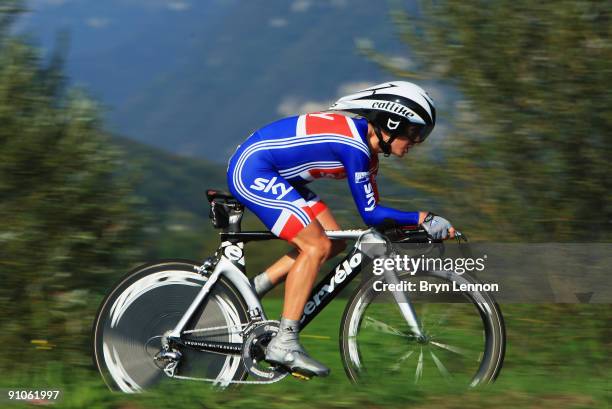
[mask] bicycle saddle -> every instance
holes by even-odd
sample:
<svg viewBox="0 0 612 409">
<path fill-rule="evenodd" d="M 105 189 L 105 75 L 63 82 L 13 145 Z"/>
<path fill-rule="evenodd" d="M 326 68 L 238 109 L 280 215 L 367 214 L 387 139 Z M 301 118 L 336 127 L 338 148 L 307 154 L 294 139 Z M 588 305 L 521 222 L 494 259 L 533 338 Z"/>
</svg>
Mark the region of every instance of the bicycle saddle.
<svg viewBox="0 0 612 409">
<path fill-rule="evenodd" d="M 207 189 L 206 194 L 208 201 L 211 202 L 215 199 L 222 199 L 228 201 L 234 201 L 238 202 L 238 200 L 234 197 L 229 192 L 217 189 Z"/>
</svg>

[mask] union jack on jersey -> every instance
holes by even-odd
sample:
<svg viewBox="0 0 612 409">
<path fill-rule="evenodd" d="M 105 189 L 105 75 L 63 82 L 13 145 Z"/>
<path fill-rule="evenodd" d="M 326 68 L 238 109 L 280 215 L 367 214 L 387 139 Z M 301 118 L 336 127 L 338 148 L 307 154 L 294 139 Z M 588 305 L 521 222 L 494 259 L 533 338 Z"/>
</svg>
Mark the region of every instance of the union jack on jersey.
<svg viewBox="0 0 612 409">
<path fill-rule="evenodd" d="M 326 209 L 325 204 L 305 185 L 318 178 L 346 179 L 358 210 L 367 225 L 377 225 L 388 217 L 403 225 L 417 224 L 418 212 L 404 212 L 378 205 L 379 198 L 375 179 L 378 169 L 377 156 L 371 154 L 367 140 L 368 122 L 364 119 L 355 119 L 336 113 L 312 113 L 282 119 L 266 126 L 253 133 L 237 150 L 230 160 L 228 171 L 228 185 L 232 193 L 262 220 L 271 231 L 282 238 L 290 240 L 318 214 Z"/>
</svg>

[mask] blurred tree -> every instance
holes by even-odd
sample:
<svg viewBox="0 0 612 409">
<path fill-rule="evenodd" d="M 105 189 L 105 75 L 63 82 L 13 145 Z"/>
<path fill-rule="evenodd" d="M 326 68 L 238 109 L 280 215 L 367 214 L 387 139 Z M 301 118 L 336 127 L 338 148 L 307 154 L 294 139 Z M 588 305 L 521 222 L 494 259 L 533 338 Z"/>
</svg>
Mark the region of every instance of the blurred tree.
<svg viewBox="0 0 612 409">
<path fill-rule="evenodd" d="M 32 364 L 41 361 L 40 349 L 52 348 L 51 355 L 68 363 L 90 363 L 83 353 L 87 348 L 91 323 L 101 294 L 117 277 L 117 270 L 122 271 L 137 255 L 135 238 L 140 230 L 140 219 L 134 211 L 135 200 L 126 181 L 116 171 L 124 165 L 118 151 L 111 149 L 108 138 L 102 133 L 96 105 L 79 91 L 65 89 L 61 65 L 61 51 L 54 54 L 48 64 L 43 64 L 36 50 L 20 39 L 9 35 L 7 26 L 21 9 L 21 2 L 11 1 L 0 6 L 0 277 L 2 284 L 0 291 L 0 341 L 6 350 L 0 359 L 0 367 Z M 48 342 L 30 344 L 32 340 L 43 340 Z"/>
<path fill-rule="evenodd" d="M 6 38 L 10 28 L 13 22 L 17 16 L 21 13 L 25 11 L 23 4 L 23 0 L 3 0 L 0 4 L 0 42 Z"/>
<path fill-rule="evenodd" d="M 440 112 L 454 124 L 441 145 L 435 160 L 420 158 L 409 165 L 413 175 L 407 184 L 437 198 L 444 191 L 445 212 L 460 225 L 468 221 L 481 238 L 540 240 L 609 240 L 612 236 L 612 182 L 610 162 L 612 151 L 612 52 L 610 11 L 609 2 L 572 1 L 544 2 L 498 0 L 464 2 L 442 1 L 421 3 L 419 16 L 412 17 L 401 7 L 396 7 L 393 15 L 401 38 L 417 61 L 410 71 L 391 68 L 395 75 L 411 78 L 417 76 L 436 81 L 445 81 L 455 86 L 462 96 L 450 112 Z M 367 56 L 388 69 L 387 58 L 370 47 L 361 47 Z"/>
</svg>

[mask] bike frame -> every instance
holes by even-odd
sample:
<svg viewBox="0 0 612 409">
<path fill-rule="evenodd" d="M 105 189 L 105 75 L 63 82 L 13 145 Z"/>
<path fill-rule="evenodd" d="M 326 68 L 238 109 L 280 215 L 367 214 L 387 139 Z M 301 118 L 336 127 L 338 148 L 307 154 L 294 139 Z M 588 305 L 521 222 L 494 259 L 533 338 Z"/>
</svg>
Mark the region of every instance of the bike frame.
<svg viewBox="0 0 612 409">
<path fill-rule="evenodd" d="M 181 343 L 181 335 L 187 324 L 198 309 L 206 300 L 208 293 L 222 275 L 233 285 L 243 298 L 248 308 L 248 313 L 251 321 L 258 321 L 267 319 L 260 300 L 245 273 L 244 246 L 245 242 L 278 239 L 270 232 L 265 231 L 245 232 L 220 232 L 221 242 L 213 260 L 207 259 L 200 269 L 200 273 L 209 272 L 208 279 L 174 329 L 167 334 L 168 338 Z M 305 305 L 300 324 L 300 331 L 308 325 L 360 272 L 363 265 L 367 265 L 372 259 L 363 249 L 364 244 L 375 244 L 387 246 L 388 241 L 373 229 L 353 230 L 326 231 L 327 236 L 332 240 L 347 239 L 356 239 L 354 246 L 348 253 L 313 289 Z M 409 329 L 417 338 L 422 336 L 417 317 L 410 301 L 403 292 L 392 292 Z M 227 350 L 223 345 L 229 343 L 210 342 L 197 344 L 201 348 L 219 350 Z M 385 279 L 389 282 L 397 282 L 398 278 L 394 273 L 385 272 Z M 234 350 L 238 353 L 238 345 Z M 382 253 L 371 256 L 385 255 Z"/>
</svg>

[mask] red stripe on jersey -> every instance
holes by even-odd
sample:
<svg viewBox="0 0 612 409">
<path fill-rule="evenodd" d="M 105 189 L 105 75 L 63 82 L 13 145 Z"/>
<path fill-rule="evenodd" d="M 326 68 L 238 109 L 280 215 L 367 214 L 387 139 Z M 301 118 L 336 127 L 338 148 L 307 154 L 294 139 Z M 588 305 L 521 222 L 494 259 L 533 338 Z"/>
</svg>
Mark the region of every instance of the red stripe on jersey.
<svg viewBox="0 0 612 409">
<path fill-rule="evenodd" d="M 349 119 L 343 115 L 324 113 L 314 113 L 312 114 L 307 114 L 305 121 L 306 133 L 307 135 L 316 134 L 324 134 L 328 133 L 333 134 L 337 134 L 353 138 L 351 130 L 347 122 Z"/>
<path fill-rule="evenodd" d="M 289 241 L 293 239 L 305 226 L 301 223 L 297 217 L 293 215 L 291 215 L 283 227 L 279 234 L 279 237 L 285 240 Z"/>
<path fill-rule="evenodd" d="M 310 206 L 315 217 L 317 216 L 328 208 L 326 204 L 323 201 L 319 200 L 319 201 L 315 203 Z"/>
<path fill-rule="evenodd" d="M 346 175 L 344 167 L 339 167 L 341 168 L 313 169 L 308 170 L 309 173 L 314 179 L 323 178 L 341 179 L 346 177 Z"/>
<path fill-rule="evenodd" d="M 311 220 L 314 219 L 314 214 L 310 206 L 308 205 L 304 206 L 302 206 L 301 209 L 308 214 L 308 215 Z"/>
<path fill-rule="evenodd" d="M 279 234 L 279 237 L 285 240 L 289 241 L 293 239 L 305 226 L 296 216 L 292 214 L 288 219 Z M 309 206 L 303 206 L 302 209 L 308 214 L 311 222 L 315 217 L 315 216 L 312 210 Z"/>
</svg>

